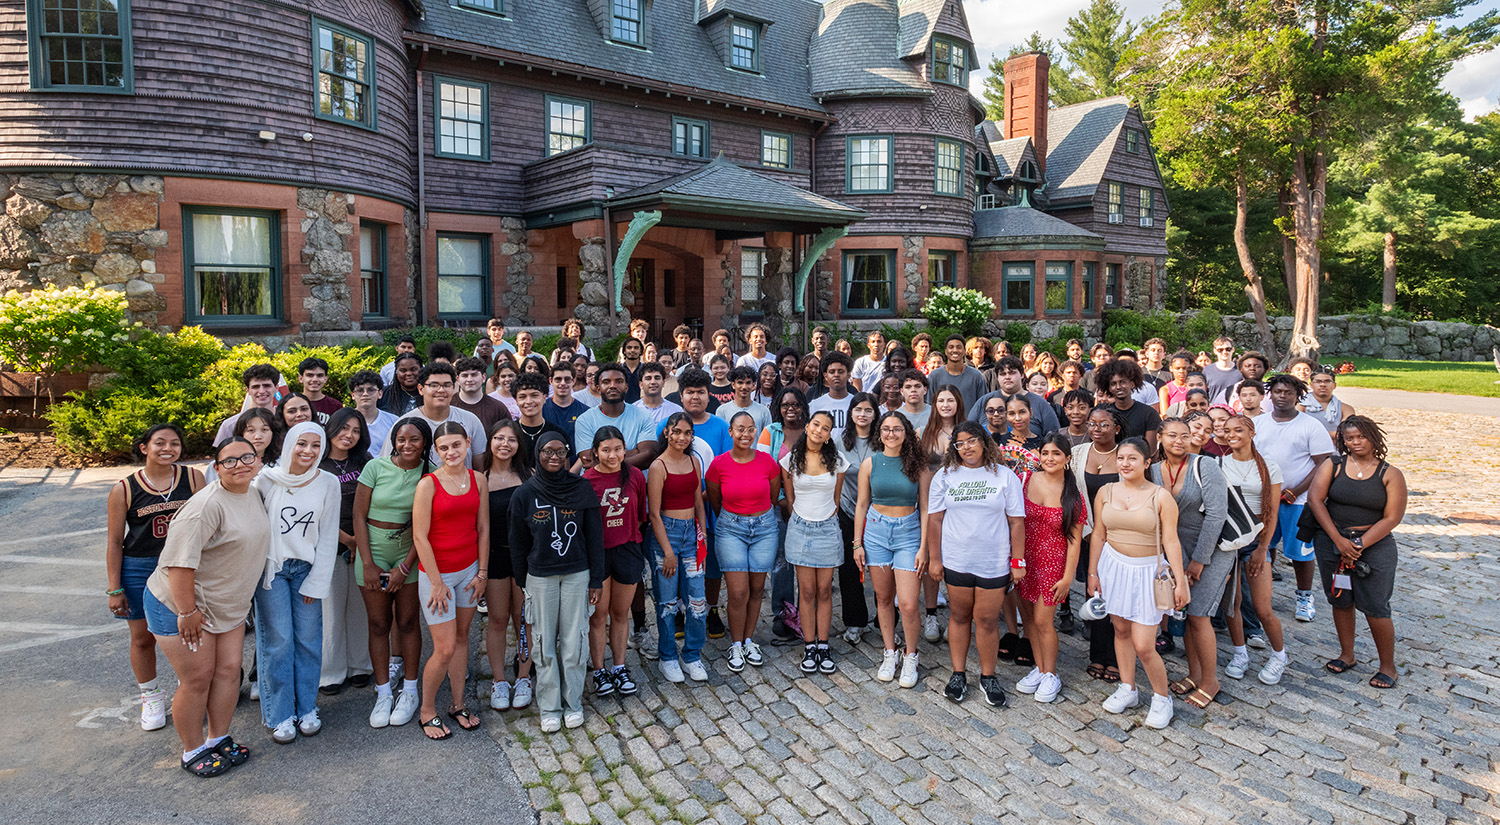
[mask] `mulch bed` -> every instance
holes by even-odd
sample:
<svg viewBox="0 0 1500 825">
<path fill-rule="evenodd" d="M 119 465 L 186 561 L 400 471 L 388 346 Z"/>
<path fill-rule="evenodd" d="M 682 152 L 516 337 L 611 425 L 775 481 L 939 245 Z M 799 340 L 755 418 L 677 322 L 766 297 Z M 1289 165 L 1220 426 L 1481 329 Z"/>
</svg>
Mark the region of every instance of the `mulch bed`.
<svg viewBox="0 0 1500 825">
<path fill-rule="evenodd" d="M 59 447 L 54 436 L 49 434 L 19 433 L 0 434 L 0 470 L 15 468 L 19 469 L 42 468 L 75 469 L 119 465 L 127 462 L 113 461 L 100 461 L 71 455 Z"/>
</svg>

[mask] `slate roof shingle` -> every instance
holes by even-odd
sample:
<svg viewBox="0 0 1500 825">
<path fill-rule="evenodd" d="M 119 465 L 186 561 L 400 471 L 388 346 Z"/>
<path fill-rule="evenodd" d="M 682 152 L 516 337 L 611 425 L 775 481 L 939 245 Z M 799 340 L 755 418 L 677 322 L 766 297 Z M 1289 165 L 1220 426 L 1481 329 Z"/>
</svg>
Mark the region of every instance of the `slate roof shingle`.
<svg viewBox="0 0 1500 825">
<path fill-rule="evenodd" d="M 1047 133 L 1048 151 L 1045 175 L 1047 179 L 1046 194 L 1050 202 L 1092 198 L 1105 172 L 1130 106 L 1129 99 L 1122 95 L 1055 108 L 1049 112 Z"/>
<path fill-rule="evenodd" d="M 864 211 L 824 196 L 770 178 L 739 166 L 721 156 L 702 167 L 643 186 L 617 196 L 615 201 L 626 202 L 655 195 L 681 195 L 700 198 L 710 198 L 726 202 L 761 205 L 801 210 L 819 210 L 842 214 L 849 222 L 866 216 Z"/>
<path fill-rule="evenodd" d="M 1080 239 L 1096 239 L 1102 244 L 1104 240 L 1103 236 L 1031 207 L 1014 206 L 994 209 L 977 210 L 974 214 L 974 241 L 993 238 L 1042 237 Z"/>
<path fill-rule="evenodd" d="M 913 65 L 900 57 L 903 25 L 896 0 L 831 0 L 822 5 L 810 51 L 811 60 L 810 69 L 812 95 L 820 97 L 846 94 L 926 96 L 933 93 L 930 84 Z"/>
</svg>

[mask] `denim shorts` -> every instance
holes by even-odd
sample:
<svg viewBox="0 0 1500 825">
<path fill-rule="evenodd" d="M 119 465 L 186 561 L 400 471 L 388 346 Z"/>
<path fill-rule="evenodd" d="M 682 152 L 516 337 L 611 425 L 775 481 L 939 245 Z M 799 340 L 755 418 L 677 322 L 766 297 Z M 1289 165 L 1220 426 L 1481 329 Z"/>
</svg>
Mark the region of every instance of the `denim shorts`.
<svg viewBox="0 0 1500 825">
<path fill-rule="evenodd" d="M 785 542 L 785 556 L 787 563 L 797 566 L 816 568 L 838 568 L 843 564 L 844 552 L 842 535 L 836 513 L 823 521 L 809 521 L 793 513 L 789 519 Z"/>
<path fill-rule="evenodd" d="M 716 527 L 716 549 L 721 570 L 727 572 L 771 573 L 775 565 L 779 536 L 779 527 L 774 508 L 757 515 L 743 515 L 724 510 L 718 516 Z"/>
<path fill-rule="evenodd" d="M 872 567 L 893 567 L 898 570 L 916 572 L 916 555 L 920 547 L 921 526 L 919 513 L 915 512 L 902 517 L 890 517 L 871 509 L 867 513 L 863 536 L 866 565 Z"/>
<path fill-rule="evenodd" d="M 158 557 L 141 557 L 123 556 L 121 562 L 120 581 L 128 606 L 127 612 L 116 616 L 117 619 L 136 621 L 146 619 L 143 603 L 143 592 L 146 588 L 146 582 L 157 566 Z"/>
<path fill-rule="evenodd" d="M 175 636 L 179 635 L 177 616 L 174 611 L 165 605 L 147 588 L 143 588 L 142 597 L 142 606 L 148 629 L 153 635 L 162 636 Z"/>
<path fill-rule="evenodd" d="M 471 592 L 468 585 L 478 574 L 478 561 L 464 569 L 451 573 L 440 573 L 440 578 L 450 591 L 445 611 L 441 613 L 433 612 L 428 606 L 432 588 L 429 577 L 424 573 L 418 578 L 418 591 L 422 615 L 430 626 L 452 621 L 456 619 L 456 610 L 460 608 L 467 609 L 477 607 L 479 597 Z"/>
</svg>

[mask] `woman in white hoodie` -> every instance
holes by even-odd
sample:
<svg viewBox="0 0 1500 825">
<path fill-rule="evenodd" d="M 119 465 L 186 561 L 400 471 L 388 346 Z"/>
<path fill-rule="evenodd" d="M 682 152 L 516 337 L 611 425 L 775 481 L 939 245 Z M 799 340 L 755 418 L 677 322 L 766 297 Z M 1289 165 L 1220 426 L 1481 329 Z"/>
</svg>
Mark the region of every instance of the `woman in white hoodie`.
<svg viewBox="0 0 1500 825">
<path fill-rule="evenodd" d="M 321 599 L 328 595 L 339 540 L 340 492 L 336 477 L 317 468 L 326 450 L 327 439 L 321 425 L 306 421 L 292 426 L 284 439 L 280 458 L 275 466 L 263 469 L 252 484 L 263 497 L 271 529 L 271 539 L 262 581 L 254 596 L 259 690 L 264 724 L 273 729 L 273 740 L 284 745 L 294 741 L 299 731 L 308 737 L 322 730 L 316 704 L 321 666 L 322 632 Z"/>
</svg>

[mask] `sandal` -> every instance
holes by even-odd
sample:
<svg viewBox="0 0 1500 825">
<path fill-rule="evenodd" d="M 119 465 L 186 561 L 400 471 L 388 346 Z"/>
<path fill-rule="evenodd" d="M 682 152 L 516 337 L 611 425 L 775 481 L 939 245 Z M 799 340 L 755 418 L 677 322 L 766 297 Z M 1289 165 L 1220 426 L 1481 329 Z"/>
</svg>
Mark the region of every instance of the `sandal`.
<svg viewBox="0 0 1500 825">
<path fill-rule="evenodd" d="M 456 708 L 448 710 L 448 716 L 456 721 L 461 729 L 468 731 L 476 729 L 482 724 L 482 720 L 465 708 Z M 465 722 L 473 722 L 466 726 Z"/>
<path fill-rule="evenodd" d="M 1014 661 L 1016 657 L 1018 648 L 1021 641 L 1021 636 L 1013 633 L 1006 633 L 1000 640 L 998 648 L 998 655 L 1000 659 L 1008 661 Z"/>
<path fill-rule="evenodd" d="M 1114 666 L 1109 666 L 1105 668 L 1104 675 L 1100 678 L 1107 683 L 1118 683 L 1121 677 L 1118 668 Z"/>
<path fill-rule="evenodd" d="M 1185 678 L 1169 684 L 1169 689 L 1172 694 L 1180 696 L 1186 695 L 1195 691 L 1198 687 L 1197 683 L 1190 678 Z"/>
<path fill-rule="evenodd" d="M 1368 683 L 1370 686 L 1381 689 L 1389 689 L 1394 687 L 1397 681 L 1395 677 L 1386 674 L 1382 672 L 1377 671 L 1370 679 Z"/>
<path fill-rule="evenodd" d="M 1015 663 L 1022 666 L 1034 666 L 1036 662 L 1032 645 L 1031 640 L 1026 638 L 1021 638 L 1016 652 Z"/>
<path fill-rule="evenodd" d="M 435 715 L 432 719 L 422 722 L 421 726 L 424 734 L 429 740 L 436 741 L 448 740 L 453 734 L 439 718 Z M 442 735 L 436 736 L 427 735 L 427 728 L 442 731 Z"/>
<path fill-rule="evenodd" d="M 227 759 L 214 748 L 210 748 L 182 762 L 183 769 L 197 776 L 207 778 L 219 776 L 228 771 L 231 765 Z"/>
<path fill-rule="evenodd" d="M 1196 708 L 1205 709 L 1214 701 L 1215 696 L 1208 694 L 1200 688 L 1194 688 L 1184 701 Z"/>
<path fill-rule="evenodd" d="M 242 764 L 250 758 L 250 751 L 247 747 L 237 743 L 231 737 L 227 736 L 213 747 L 229 762 L 230 766 L 237 766 Z"/>
<path fill-rule="evenodd" d="M 1352 669 L 1355 667 L 1356 663 L 1346 661 L 1340 658 L 1336 658 L 1329 661 L 1325 664 L 1325 669 L 1329 672 L 1335 674 L 1340 674 Z"/>
<path fill-rule="evenodd" d="M 1106 666 L 1099 663 L 1090 663 L 1085 670 L 1087 674 L 1094 679 L 1099 680 L 1105 679 L 1106 671 Z"/>
<path fill-rule="evenodd" d="M 1159 633 L 1155 642 L 1155 648 L 1158 654 L 1169 653 L 1176 650 L 1176 646 L 1175 639 L 1169 634 L 1163 633 Z"/>
</svg>

